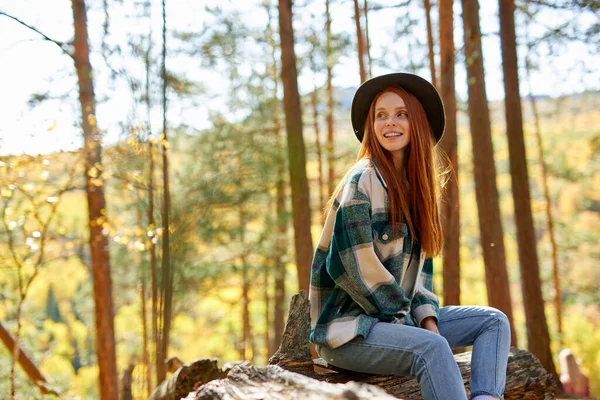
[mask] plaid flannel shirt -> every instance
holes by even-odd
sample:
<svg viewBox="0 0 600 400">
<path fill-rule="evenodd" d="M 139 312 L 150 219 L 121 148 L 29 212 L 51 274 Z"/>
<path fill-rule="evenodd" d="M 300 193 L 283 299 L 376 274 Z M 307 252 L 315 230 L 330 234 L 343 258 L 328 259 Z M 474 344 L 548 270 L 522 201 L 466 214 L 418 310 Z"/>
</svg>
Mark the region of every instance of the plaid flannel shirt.
<svg viewBox="0 0 600 400">
<path fill-rule="evenodd" d="M 399 235 L 393 236 L 392 231 L 386 185 L 373 163 L 367 158 L 355 165 L 344 185 L 336 197 L 328 214 L 312 263 L 309 295 L 311 324 L 310 341 L 318 345 L 336 348 L 358 337 L 366 338 L 373 325 L 378 322 L 400 323 L 417 327 L 424 318 L 432 316 L 437 320 L 439 313 L 439 301 L 432 291 L 433 264 L 431 259 L 426 259 L 418 243 L 409 235 L 405 224 L 398 224 Z"/>
</svg>

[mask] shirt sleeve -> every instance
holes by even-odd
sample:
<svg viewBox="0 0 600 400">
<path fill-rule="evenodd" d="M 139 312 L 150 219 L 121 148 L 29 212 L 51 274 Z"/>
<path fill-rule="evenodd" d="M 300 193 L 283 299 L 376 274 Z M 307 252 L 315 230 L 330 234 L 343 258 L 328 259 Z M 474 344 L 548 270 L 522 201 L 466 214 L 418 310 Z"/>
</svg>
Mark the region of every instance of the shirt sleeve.
<svg viewBox="0 0 600 400">
<path fill-rule="evenodd" d="M 327 267 L 327 271 L 337 285 L 351 296 L 354 301 L 362 307 L 367 314 L 374 316 L 383 321 L 392 322 L 402 309 L 408 309 L 410 302 L 402 289 L 393 276 L 380 261 L 374 250 L 373 235 L 371 224 L 371 205 L 368 198 L 364 193 L 359 192 L 350 200 L 342 201 L 336 213 Z"/>
<path fill-rule="evenodd" d="M 424 264 L 421 273 L 418 278 L 417 276 L 415 294 L 412 299 L 411 304 L 411 314 L 416 322 L 416 326 L 420 327 L 421 322 L 428 317 L 434 317 L 436 324 L 439 320 L 439 301 L 437 297 L 433 292 L 433 261 L 430 257 L 424 261 Z"/>
</svg>

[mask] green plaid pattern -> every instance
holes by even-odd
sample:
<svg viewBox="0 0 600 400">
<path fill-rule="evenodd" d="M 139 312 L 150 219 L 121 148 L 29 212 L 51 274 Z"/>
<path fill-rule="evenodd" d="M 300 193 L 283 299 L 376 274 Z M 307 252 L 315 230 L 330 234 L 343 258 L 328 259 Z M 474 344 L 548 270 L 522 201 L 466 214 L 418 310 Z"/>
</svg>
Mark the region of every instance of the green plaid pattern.
<svg viewBox="0 0 600 400">
<path fill-rule="evenodd" d="M 401 233 L 394 237 L 390 220 L 389 205 L 385 183 L 372 162 L 365 159 L 355 165 L 343 187 L 335 198 L 326 220 L 312 263 L 309 295 L 311 323 L 310 342 L 335 349 L 357 337 L 366 338 L 372 326 L 378 322 L 399 323 L 416 326 L 427 316 L 439 317 L 439 303 L 432 290 L 433 264 L 431 259 L 426 259 L 418 243 L 409 235 L 405 224 L 399 225 L 397 231 Z M 413 279 L 403 279 L 405 274 Z"/>
</svg>

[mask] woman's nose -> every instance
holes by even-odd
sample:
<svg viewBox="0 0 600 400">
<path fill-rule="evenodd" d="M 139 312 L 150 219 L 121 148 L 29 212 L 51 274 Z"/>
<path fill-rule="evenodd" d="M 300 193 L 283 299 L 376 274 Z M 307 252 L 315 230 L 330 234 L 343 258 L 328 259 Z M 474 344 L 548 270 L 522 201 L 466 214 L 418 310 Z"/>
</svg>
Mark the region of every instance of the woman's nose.
<svg viewBox="0 0 600 400">
<path fill-rule="evenodd" d="M 386 125 L 391 126 L 396 125 L 396 122 L 393 117 L 387 120 Z"/>
</svg>

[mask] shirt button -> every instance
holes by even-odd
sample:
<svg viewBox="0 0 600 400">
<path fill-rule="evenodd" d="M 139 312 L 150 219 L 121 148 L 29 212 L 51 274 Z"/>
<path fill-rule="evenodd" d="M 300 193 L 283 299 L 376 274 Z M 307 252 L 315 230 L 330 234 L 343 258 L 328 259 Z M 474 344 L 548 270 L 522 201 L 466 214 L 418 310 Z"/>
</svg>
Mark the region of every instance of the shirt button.
<svg viewBox="0 0 600 400">
<path fill-rule="evenodd" d="M 385 233 L 382 237 L 383 240 L 387 240 L 389 236 L 386 234 Z"/>
</svg>

